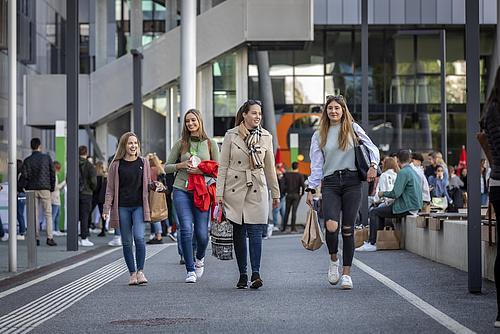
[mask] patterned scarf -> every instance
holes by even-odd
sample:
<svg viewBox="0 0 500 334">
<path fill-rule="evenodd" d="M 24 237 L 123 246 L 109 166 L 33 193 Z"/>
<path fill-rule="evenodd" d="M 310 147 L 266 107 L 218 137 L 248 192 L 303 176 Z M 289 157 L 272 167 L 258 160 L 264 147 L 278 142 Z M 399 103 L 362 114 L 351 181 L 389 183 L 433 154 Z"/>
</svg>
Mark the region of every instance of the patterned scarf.
<svg viewBox="0 0 500 334">
<path fill-rule="evenodd" d="M 262 134 L 262 130 L 260 125 L 256 128 L 250 131 L 246 128 L 243 122 L 239 126 L 238 131 L 239 135 L 245 142 L 249 150 L 250 155 L 251 169 L 264 168 L 264 162 L 262 158 L 262 153 L 261 148 L 259 143 Z"/>
</svg>

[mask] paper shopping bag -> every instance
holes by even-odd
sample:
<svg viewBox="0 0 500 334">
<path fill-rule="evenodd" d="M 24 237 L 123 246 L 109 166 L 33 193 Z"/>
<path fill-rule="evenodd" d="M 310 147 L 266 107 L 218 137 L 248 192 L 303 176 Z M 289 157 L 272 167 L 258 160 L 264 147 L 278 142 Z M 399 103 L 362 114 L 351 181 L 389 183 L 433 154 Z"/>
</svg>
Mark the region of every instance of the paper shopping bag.
<svg viewBox="0 0 500 334">
<path fill-rule="evenodd" d="M 313 251 L 319 249 L 324 244 L 324 238 L 317 218 L 317 214 L 313 207 L 310 207 L 307 213 L 307 217 L 306 222 L 304 233 L 302 239 L 302 243 L 305 249 Z"/>
<path fill-rule="evenodd" d="M 355 242 L 355 246 L 356 248 L 361 247 L 364 243 L 364 242 L 368 241 L 369 229 L 370 228 L 362 226 L 359 228 L 355 228 L 354 236 Z"/>
<path fill-rule="evenodd" d="M 400 246 L 402 235 L 401 231 L 396 231 L 390 226 L 385 226 L 384 230 L 378 230 L 377 235 L 376 242 L 377 250 L 389 250 L 400 249 Z"/>
</svg>

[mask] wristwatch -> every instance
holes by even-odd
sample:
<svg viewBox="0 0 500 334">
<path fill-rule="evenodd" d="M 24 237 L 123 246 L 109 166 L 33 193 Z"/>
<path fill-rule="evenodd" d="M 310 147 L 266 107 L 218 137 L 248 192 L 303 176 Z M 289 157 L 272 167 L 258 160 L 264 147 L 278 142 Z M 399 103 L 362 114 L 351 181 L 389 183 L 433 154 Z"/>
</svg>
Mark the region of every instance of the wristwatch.
<svg viewBox="0 0 500 334">
<path fill-rule="evenodd" d="M 310 193 L 314 195 L 316 192 L 316 190 L 311 188 L 307 188 L 306 187 L 305 192 L 312 192 Z"/>
</svg>

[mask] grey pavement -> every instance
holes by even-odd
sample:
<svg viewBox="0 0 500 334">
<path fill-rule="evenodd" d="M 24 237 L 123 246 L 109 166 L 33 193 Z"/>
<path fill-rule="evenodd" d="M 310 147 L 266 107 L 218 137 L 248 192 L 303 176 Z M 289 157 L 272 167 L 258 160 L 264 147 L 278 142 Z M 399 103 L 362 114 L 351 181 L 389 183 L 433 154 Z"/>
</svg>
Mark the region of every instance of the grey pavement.
<svg viewBox="0 0 500 334">
<path fill-rule="evenodd" d="M 496 311 L 496 296 L 494 284 L 484 279 L 482 294 L 470 294 L 467 289 L 467 273 L 423 258 L 402 250 L 355 254 L 355 262 L 351 272 L 354 290 L 341 290 L 339 286 L 332 286 L 327 282 L 328 254 L 326 245 L 313 253 L 302 248 L 299 234 L 278 234 L 264 241 L 261 274 L 265 285 L 259 290 L 239 290 L 235 288 L 238 277 L 236 260 L 220 261 L 211 256 L 211 249 L 207 250 L 205 273 L 195 284 L 185 284 L 185 266 L 179 264 L 176 243 L 167 242 L 163 245 L 148 245 L 145 273 L 150 283 L 139 286 L 128 286 L 128 277 L 120 248 L 94 246 L 94 250 L 68 258 L 70 264 L 59 261 L 58 274 L 49 278 L 45 272 L 36 277 L 28 278 L 22 273 L 0 281 L 0 333 L 6 333 L 11 331 L 37 333 L 135 333 L 139 331 L 150 333 L 241 333 L 302 333 L 307 332 L 354 333 L 490 333 L 500 331 L 493 328 Z M 41 246 L 47 252 L 65 252 L 64 248 Z"/>
</svg>

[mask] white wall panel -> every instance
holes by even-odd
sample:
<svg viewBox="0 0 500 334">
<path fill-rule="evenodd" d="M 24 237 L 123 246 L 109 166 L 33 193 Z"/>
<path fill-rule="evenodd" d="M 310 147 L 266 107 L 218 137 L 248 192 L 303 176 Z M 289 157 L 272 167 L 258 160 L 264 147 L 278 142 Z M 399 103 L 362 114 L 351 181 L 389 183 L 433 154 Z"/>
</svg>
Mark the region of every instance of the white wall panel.
<svg viewBox="0 0 500 334">
<path fill-rule="evenodd" d="M 342 24 L 343 19 L 342 16 L 343 0 L 327 0 L 327 13 L 328 17 L 327 18 L 328 24 Z"/>
<path fill-rule="evenodd" d="M 484 8 L 483 15 L 483 24 L 497 24 L 497 0 L 483 0 L 484 3 L 483 8 Z"/>
<path fill-rule="evenodd" d="M 374 14 L 374 18 L 373 23 L 376 24 L 382 24 L 385 22 L 389 22 L 389 17 L 390 13 L 389 6 L 389 0 L 373 0 L 374 4 L 374 9 L 373 7 Z"/>
<path fill-rule="evenodd" d="M 421 23 L 426 24 L 436 24 L 436 0 L 421 0 Z"/>
<path fill-rule="evenodd" d="M 322 25 L 327 24 L 327 0 L 315 0 L 314 3 L 314 24 Z"/>
<path fill-rule="evenodd" d="M 390 0 L 389 4 L 390 8 L 390 24 L 404 24 L 405 22 L 405 2 L 400 0 Z"/>
<path fill-rule="evenodd" d="M 421 22 L 420 10 L 421 6 L 421 1 L 419 0 L 405 0 L 405 23 L 408 24 L 420 24 Z"/>
<path fill-rule="evenodd" d="M 452 0 L 438 0 L 436 4 L 436 21 L 440 24 L 451 24 L 452 22 Z"/>
<path fill-rule="evenodd" d="M 465 24 L 465 0 L 452 0 L 452 24 Z"/>
<path fill-rule="evenodd" d="M 344 1 L 343 6 L 343 24 L 359 24 L 361 21 L 361 0 L 353 0 L 351 1 Z"/>
</svg>

